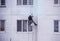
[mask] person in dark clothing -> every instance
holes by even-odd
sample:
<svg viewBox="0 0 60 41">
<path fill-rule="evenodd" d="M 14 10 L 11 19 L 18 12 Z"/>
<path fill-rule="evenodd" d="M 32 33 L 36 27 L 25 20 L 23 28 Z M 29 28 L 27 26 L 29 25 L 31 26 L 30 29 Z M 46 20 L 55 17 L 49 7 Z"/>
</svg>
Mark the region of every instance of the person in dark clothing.
<svg viewBox="0 0 60 41">
<path fill-rule="evenodd" d="M 32 18 L 34 17 L 30 15 L 28 18 L 28 23 L 31 25 L 33 22 L 35 26 L 37 25 L 33 20 Z"/>
</svg>

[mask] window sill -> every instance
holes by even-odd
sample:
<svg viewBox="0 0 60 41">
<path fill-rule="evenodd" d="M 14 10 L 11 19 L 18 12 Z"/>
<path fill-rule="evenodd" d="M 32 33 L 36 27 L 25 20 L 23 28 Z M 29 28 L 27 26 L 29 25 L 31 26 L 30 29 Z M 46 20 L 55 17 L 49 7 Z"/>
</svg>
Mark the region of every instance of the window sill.
<svg viewBox="0 0 60 41">
<path fill-rule="evenodd" d="M 54 35 L 60 35 L 60 32 L 54 32 Z"/>
<path fill-rule="evenodd" d="M 60 4 L 56 4 L 52 7 L 60 7 Z"/>
<path fill-rule="evenodd" d="M 0 31 L 0 35 L 2 33 L 5 33 L 5 31 Z"/>
<path fill-rule="evenodd" d="M 7 6 L 0 6 L 0 8 L 5 8 Z"/>
<path fill-rule="evenodd" d="M 19 6 L 28 6 L 26 7 L 31 6 L 32 7 L 34 5 L 16 5 Z"/>
<path fill-rule="evenodd" d="M 17 32 L 17 34 L 32 34 L 34 32 Z"/>
<path fill-rule="evenodd" d="M 16 32 L 19 33 L 32 33 L 32 31 L 30 32 Z"/>
</svg>

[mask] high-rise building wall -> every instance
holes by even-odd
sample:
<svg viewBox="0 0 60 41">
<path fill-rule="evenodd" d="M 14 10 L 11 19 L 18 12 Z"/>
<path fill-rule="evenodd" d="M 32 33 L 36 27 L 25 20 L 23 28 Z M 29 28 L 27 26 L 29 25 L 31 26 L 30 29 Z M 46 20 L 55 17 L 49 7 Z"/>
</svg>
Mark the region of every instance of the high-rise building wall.
<svg viewBox="0 0 60 41">
<path fill-rule="evenodd" d="M 35 17 L 37 14 L 35 14 L 35 12 L 36 10 L 35 10 L 36 8 L 35 5 L 32 5 L 35 4 L 35 1 L 32 0 L 0 0 L 0 41 L 35 41 L 36 38 L 35 38 L 36 36 L 35 36 L 36 34 L 35 33 L 36 26 L 35 26 L 32 24 L 32 27 L 29 28 L 29 25 L 28 25 L 28 17 L 29 15 L 33 14 L 34 17 L 33 18 L 35 22 L 38 22 L 36 21 L 37 20 L 37 17 Z M 36 13 L 37 13 L 37 12 Z M 35 16 L 34 15 L 35 15 Z M 33 28 L 34 28 L 34 29 Z"/>
<path fill-rule="evenodd" d="M 0 41 L 59 41 L 60 39 L 59 40 L 60 36 L 60 0 L 0 0 Z M 33 24 L 29 26 L 28 23 L 29 25 L 28 20 L 28 16 L 31 14 L 33 14 L 34 18 L 33 16 L 33 20 L 37 23 L 37 26 L 36 26 Z"/>
<path fill-rule="evenodd" d="M 60 3 L 59 5 L 60 1 L 60 0 L 38 0 L 38 39 L 36 40 L 41 41 L 60 41 L 60 38 L 59 40 L 60 37 L 60 33 L 59 35 L 60 31 Z"/>
</svg>

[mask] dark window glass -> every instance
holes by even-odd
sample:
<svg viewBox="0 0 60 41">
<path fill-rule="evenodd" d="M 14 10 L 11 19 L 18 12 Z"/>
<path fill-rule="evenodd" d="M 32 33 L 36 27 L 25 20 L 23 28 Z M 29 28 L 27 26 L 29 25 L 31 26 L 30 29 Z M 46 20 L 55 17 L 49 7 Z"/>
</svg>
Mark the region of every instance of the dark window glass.
<svg viewBox="0 0 60 41">
<path fill-rule="evenodd" d="M 30 23 L 28 21 L 28 31 L 32 31 L 32 27 Z"/>
<path fill-rule="evenodd" d="M 17 0 L 17 5 L 21 5 L 22 0 L 21 2 L 21 0 Z"/>
<path fill-rule="evenodd" d="M 23 0 L 23 5 L 27 5 L 27 0 Z"/>
<path fill-rule="evenodd" d="M 23 31 L 21 30 L 22 26 L 22 21 L 21 20 L 17 20 L 17 31 Z"/>
<path fill-rule="evenodd" d="M 4 27 L 5 21 L 3 19 L 1 22 L 1 31 L 4 31 Z"/>
<path fill-rule="evenodd" d="M 21 31 L 25 32 L 30 31 L 32 31 L 32 27 L 28 22 L 27 20 L 17 20 L 17 30 L 18 32 Z"/>
<path fill-rule="evenodd" d="M 23 32 L 27 32 L 27 20 L 23 20 Z"/>
<path fill-rule="evenodd" d="M 5 24 L 5 20 L 0 20 L 0 31 L 4 31 Z"/>
<path fill-rule="evenodd" d="M 59 0 L 59 4 L 60 4 L 60 0 Z"/>
<path fill-rule="evenodd" d="M 58 20 L 55 20 L 54 23 L 54 32 L 58 32 L 58 24 L 59 26 Z"/>
<path fill-rule="evenodd" d="M 1 5 L 5 5 L 5 0 L 1 0 Z"/>
<path fill-rule="evenodd" d="M 54 0 L 54 4 L 58 4 L 58 0 Z"/>
<path fill-rule="evenodd" d="M 33 0 L 29 0 L 29 5 L 33 5 Z"/>
</svg>

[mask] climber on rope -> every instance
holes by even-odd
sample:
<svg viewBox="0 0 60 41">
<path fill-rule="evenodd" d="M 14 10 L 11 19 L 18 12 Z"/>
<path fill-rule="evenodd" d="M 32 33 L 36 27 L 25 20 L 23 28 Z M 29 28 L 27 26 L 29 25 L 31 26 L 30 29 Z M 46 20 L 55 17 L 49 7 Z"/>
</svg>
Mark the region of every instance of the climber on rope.
<svg viewBox="0 0 60 41">
<path fill-rule="evenodd" d="M 33 20 L 33 15 L 29 15 L 28 20 L 29 25 L 31 25 L 33 22 L 36 27 L 37 25 Z"/>
</svg>

